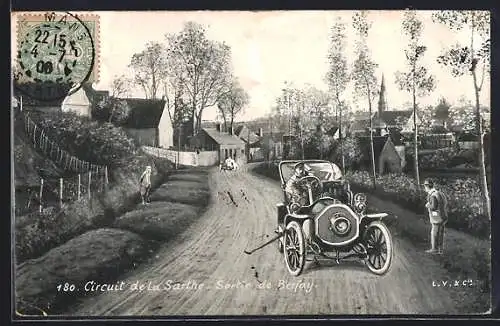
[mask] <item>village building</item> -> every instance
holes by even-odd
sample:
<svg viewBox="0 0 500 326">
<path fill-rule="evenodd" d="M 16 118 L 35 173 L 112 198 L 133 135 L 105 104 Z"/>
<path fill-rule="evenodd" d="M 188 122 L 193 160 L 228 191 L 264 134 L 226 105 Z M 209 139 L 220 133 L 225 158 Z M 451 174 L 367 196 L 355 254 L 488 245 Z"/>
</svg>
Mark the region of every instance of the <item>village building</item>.
<svg viewBox="0 0 500 326">
<path fill-rule="evenodd" d="M 227 132 L 223 131 L 222 124 L 217 124 L 215 128 L 202 128 L 198 134 L 190 139 L 191 143 L 191 147 L 199 148 L 203 151 L 216 151 L 218 154 L 219 162 L 223 162 L 226 158 L 230 157 L 240 164 L 247 162 L 246 155 L 246 143 L 234 134 L 234 129 Z"/>
<path fill-rule="evenodd" d="M 165 100 L 134 98 L 121 99 L 124 100 L 129 108 L 129 114 L 122 126 L 127 134 L 132 138 L 140 145 L 164 148 L 168 149 L 173 146 L 173 129 Z"/>
<path fill-rule="evenodd" d="M 378 174 L 393 173 L 401 173 L 406 164 L 404 149 L 401 142 L 396 142 L 398 141 L 389 135 L 387 134 L 383 136 L 373 136 L 373 142 L 375 162 L 375 169 Z M 371 155 L 370 136 L 360 136 L 358 139 L 363 155 L 362 164 L 367 168 L 371 168 Z"/>
<path fill-rule="evenodd" d="M 246 152 L 248 156 L 248 161 L 260 161 L 264 160 L 265 155 L 263 149 L 259 146 L 259 141 L 263 134 L 263 129 L 259 128 L 258 134 L 252 131 L 245 125 L 241 124 L 234 128 L 235 135 L 245 142 L 246 146 Z"/>
<path fill-rule="evenodd" d="M 262 136 L 256 145 L 257 146 L 262 149 L 262 153 L 264 157 L 264 159 L 269 160 L 278 160 L 283 158 L 284 152 L 283 140 L 284 132 L 267 132 L 262 134 Z"/>
</svg>

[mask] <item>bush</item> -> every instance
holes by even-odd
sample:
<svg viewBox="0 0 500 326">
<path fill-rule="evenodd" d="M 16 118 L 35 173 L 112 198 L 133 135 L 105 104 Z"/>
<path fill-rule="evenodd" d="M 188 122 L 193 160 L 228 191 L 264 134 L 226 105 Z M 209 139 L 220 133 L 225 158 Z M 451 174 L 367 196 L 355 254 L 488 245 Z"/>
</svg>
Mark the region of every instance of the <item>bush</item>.
<svg viewBox="0 0 500 326">
<path fill-rule="evenodd" d="M 419 156 L 419 164 L 422 169 L 439 169 L 453 167 L 460 165 L 478 166 L 478 154 L 477 150 L 460 150 L 456 148 L 444 148 L 437 150 L 431 154 Z M 413 154 L 409 154 L 409 158 L 410 162 L 413 162 Z"/>
<path fill-rule="evenodd" d="M 453 228 L 483 237 L 488 237 L 490 229 L 490 222 L 483 209 L 481 192 L 479 182 L 470 178 L 457 179 L 453 181 L 445 178 L 435 178 L 436 182 L 436 187 L 444 192 L 448 199 L 449 207 L 449 218 L 448 225 Z M 374 192 L 384 198 L 394 201 L 415 212 L 421 214 L 425 213 L 426 194 L 423 191 L 419 193 L 415 180 L 403 174 L 389 174 L 377 178 L 377 190 Z M 370 175 L 367 171 L 360 171 L 358 172 L 351 172 L 345 176 L 352 184 L 360 187 L 367 191 L 372 191 Z"/>
<path fill-rule="evenodd" d="M 118 165 L 120 161 L 136 153 L 137 149 L 133 142 L 121 128 L 116 127 L 110 123 L 93 121 L 87 118 L 79 116 L 72 112 L 57 113 L 44 114 L 44 117 L 38 119 L 43 126 L 49 138 L 57 142 L 61 148 L 83 160 L 101 165 L 107 165 L 111 167 Z"/>
</svg>

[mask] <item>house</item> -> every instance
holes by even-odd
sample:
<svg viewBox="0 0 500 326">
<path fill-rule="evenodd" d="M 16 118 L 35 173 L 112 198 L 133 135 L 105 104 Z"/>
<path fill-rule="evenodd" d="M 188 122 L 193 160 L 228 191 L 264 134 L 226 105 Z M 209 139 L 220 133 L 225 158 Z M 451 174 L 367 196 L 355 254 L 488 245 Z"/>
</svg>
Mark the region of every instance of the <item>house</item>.
<svg viewBox="0 0 500 326">
<path fill-rule="evenodd" d="M 401 173 L 406 163 L 403 154 L 405 153 L 401 153 L 401 144 L 398 143 L 398 148 L 394 145 L 393 138 L 389 134 L 384 136 L 373 136 L 373 142 L 375 161 L 375 169 L 378 174 L 391 173 Z M 370 136 L 360 136 L 358 138 L 362 153 L 364 153 L 362 163 L 367 167 L 371 167 L 371 153 Z"/>
<path fill-rule="evenodd" d="M 83 86 L 75 92 L 64 98 L 61 104 L 61 112 L 73 112 L 80 116 L 91 117 L 91 110 L 92 106 L 91 101 L 89 97 L 91 97 L 90 93 L 90 89 L 86 89 L 87 86 Z"/>
<path fill-rule="evenodd" d="M 134 98 L 120 99 L 125 101 L 130 110 L 127 118 L 121 126 L 125 129 L 126 133 L 139 144 L 154 147 L 169 148 L 173 146 L 173 129 L 166 105 L 166 100 Z"/>
<path fill-rule="evenodd" d="M 460 149 L 479 149 L 480 147 L 479 138 L 477 134 L 469 133 L 463 133 L 459 135 L 458 135 L 457 139 L 458 145 Z"/>
<path fill-rule="evenodd" d="M 191 143 L 191 147 L 195 147 L 207 151 L 217 151 L 219 155 L 219 162 L 224 161 L 227 157 L 231 157 L 239 163 L 247 163 L 246 154 L 246 143 L 234 134 L 234 129 L 227 132 L 222 131 L 222 125 L 218 124 L 215 128 L 202 128 L 198 134 L 190 139 Z"/>
<path fill-rule="evenodd" d="M 370 125 L 370 120 L 368 119 L 364 119 L 360 120 L 357 120 L 353 121 L 349 127 L 348 131 L 350 135 L 357 136 L 364 135 L 368 134 Z"/>
<path fill-rule="evenodd" d="M 250 130 L 249 128 L 244 125 L 239 125 L 234 128 L 234 132 L 236 136 L 243 140 L 247 145 L 251 147 L 254 144 L 258 142 L 262 134 L 262 128 L 259 129 L 259 135 L 251 131 Z"/>
<path fill-rule="evenodd" d="M 255 145 L 262 149 L 262 153 L 265 159 L 271 160 L 282 159 L 284 155 L 284 149 L 283 142 L 284 132 L 269 132 L 267 133 L 263 133 L 259 141 Z"/>
<path fill-rule="evenodd" d="M 85 83 L 80 88 L 73 92 L 69 92 L 67 96 L 47 101 L 36 99 L 15 89 L 14 94 L 19 99 L 22 104 L 22 110 L 42 113 L 65 112 L 74 112 L 80 116 L 91 117 L 92 105 L 92 100 L 95 92 L 90 83 Z"/>
<path fill-rule="evenodd" d="M 451 147 L 455 144 L 455 135 L 441 124 L 439 125 L 434 125 L 429 132 L 421 136 L 422 149 L 438 149 L 442 148 Z"/>
</svg>

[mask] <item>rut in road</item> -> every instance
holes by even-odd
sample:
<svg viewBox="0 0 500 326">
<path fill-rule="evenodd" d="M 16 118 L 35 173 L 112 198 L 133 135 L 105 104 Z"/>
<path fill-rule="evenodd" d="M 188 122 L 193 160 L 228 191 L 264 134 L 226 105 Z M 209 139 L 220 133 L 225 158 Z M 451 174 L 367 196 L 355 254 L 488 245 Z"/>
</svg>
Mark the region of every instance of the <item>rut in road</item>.
<svg viewBox="0 0 500 326">
<path fill-rule="evenodd" d="M 84 300 L 69 313 L 75 315 L 211 315 L 290 314 L 446 314 L 459 313 L 446 289 L 432 287 L 432 280 L 445 276 L 443 271 L 415 253 L 415 249 L 403 240 L 394 239 L 395 255 L 391 270 L 384 276 L 372 275 L 363 263 L 356 261 L 337 263 L 321 260 L 320 267 L 306 264 L 303 274 L 298 277 L 291 277 L 287 272 L 282 254 L 278 253 L 277 245 L 272 244 L 250 255 L 243 254 L 245 249 L 254 247 L 273 237 L 276 224 L 276 204 L 284 198 L 277 182 L 241 170 L 234 173 L 221 173 L 215 168 L 211 173 L 209 181 L 211 191 L 214 195 L 209 208 L 202 217 L 185 232 L 159 250 L 156 261 L 140 267 L 123 278 L 126 283 L 150 281 L 157 284 L 171 280 L 175 282 L 185 282 L 192 280 L 205 285 L 203 289 L 159 291 L 125 291 L 101 294 Z M 243 189 L 247 200 L 236 197 L 237 207 L 223 202 L 220 194 L 227 192 L 236 194 Z M 221 285 L 234 286 L 228 289 L 219 289 Z"/>
</svg>

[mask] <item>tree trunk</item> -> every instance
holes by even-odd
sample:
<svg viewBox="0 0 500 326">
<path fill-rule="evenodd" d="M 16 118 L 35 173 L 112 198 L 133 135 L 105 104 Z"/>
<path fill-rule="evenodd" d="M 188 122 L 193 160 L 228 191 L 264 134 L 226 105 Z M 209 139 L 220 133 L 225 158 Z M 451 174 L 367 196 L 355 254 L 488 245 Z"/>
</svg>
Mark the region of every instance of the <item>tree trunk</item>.
<svg viewBox="0 0 500 326">
<path fill-rule="evenodd" d="M 419 172 L 418 151 L 418 137 L 417 122 L 416 117 L 417 119 L 417 109 L 416 102 L 415 87 L 414 85 L 412 94 L 413 98 L 413 116 L 414 138 L 414 159 L 415 177 L 417 184 L 418 189 L 420 190 L 420 176 Z"/>
<path fill-rule="evenodd" d="M 343 149 L 342 129 L 342 113 L 343 107 L 342 109 L 341 103 L 339 99 L 336 100 L 338 100 L 339 108 L 339 130 L 338 128 L 339 134 L 340 151 L 341 155 L 341 161 L 342 171 L 344 175 L 345 173 L 345 161 Z"/>
<path fill-rule="evenodd" d="M 482 189 L 483 199 L 483 204 L 485 212 L 491 220 L 491 206 L 488 185 L 486 173 L 486 167 L 485 156 L 483 131 L 482 120 L 480 112 L 479 95 L 479 90 L 477 84 L 477 79 L 476 74 L 475 67 L 473 67 L 472 72 L 474 84 L 475 91 L 476 109 L 476 121 L 479 139 L 480 150 L 479 153 L 480 175 Z"/>
<path fill-rule="evenodd" d="M 376 186 L 376 170 L 375 161 L 374 150 L 373 133 L 373 129 L 372 110 L 371 97 L 370 90 L 368 90 L 368 100 L 369 106 L 370 126 L 370 147 L 371 151 L 372 171 L 372 177 L 373 187 L 375 190 Z"/>
</svg>

